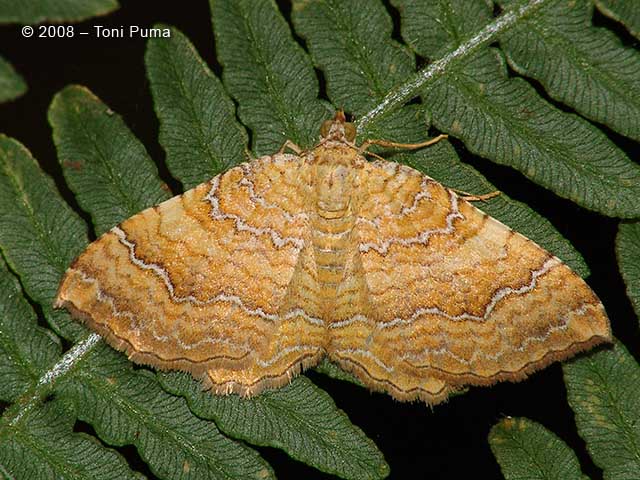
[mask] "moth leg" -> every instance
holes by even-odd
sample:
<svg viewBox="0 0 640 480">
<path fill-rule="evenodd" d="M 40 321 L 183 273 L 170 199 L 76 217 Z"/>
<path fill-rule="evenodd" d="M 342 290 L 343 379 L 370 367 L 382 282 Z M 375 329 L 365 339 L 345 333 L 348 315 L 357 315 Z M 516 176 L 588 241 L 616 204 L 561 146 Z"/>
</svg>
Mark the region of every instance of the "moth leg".
<svg viewBox="0 0 640 480">
<path fill-rule="evenodd" d="M 279 148 L 278 154 L 282 154 L 288 149 L 299 155 L 303 152 L 303 149 L 296 144 L 290 140 L 286 140 L 285 142 L 280 149 Z"/>
<path fill-rule="evenodd" d="M 485 201 L 495 197 L 501 194 L 502 192 L 498 190 L 485 194 L 476 195 L 460 190 L 456 189 L 451 189 L 456 193 L 460 195 L 462 199 L 472 202 L 473 201 Z"/>
<path fill-rule="evenodd" d="M 361 145 L 358 150 L 359 153 L 362 154 L 372 145 L 378 145 L 378 146 L 412 150 L 422 148 L 434 144 L 443 139 L 448 138 L 448 135 L 444 134 L 441 134 L 436 137 L 427 141 L 418 143 L 401 143 L 384 140 L 372 139 L 364 141 Z"/>
</svg>

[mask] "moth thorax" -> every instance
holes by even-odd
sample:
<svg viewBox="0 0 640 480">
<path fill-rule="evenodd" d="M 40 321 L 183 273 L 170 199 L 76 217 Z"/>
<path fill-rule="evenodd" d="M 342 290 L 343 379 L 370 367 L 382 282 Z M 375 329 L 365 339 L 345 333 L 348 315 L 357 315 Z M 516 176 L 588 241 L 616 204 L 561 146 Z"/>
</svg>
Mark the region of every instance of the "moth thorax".
<svg viewBox="0 0 640 480">
<path fill-rule="evenodd" d="M 347 214 L 351 207 L 354 194 L 357 190 L 357 174 L 355 170 L 349 166 L 338 164 L 321 164 L 315 166 L 314 191 L 314 201 L 317 213 L 324 218 L 337 218 Z"/>
</svg>

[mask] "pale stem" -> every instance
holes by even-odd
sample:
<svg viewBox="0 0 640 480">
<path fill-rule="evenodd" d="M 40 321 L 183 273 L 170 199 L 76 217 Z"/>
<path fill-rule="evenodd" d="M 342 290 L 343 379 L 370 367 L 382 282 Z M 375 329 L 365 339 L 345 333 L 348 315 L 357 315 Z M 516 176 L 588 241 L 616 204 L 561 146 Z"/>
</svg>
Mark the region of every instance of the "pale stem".
<svg viewBox="0 0 640 480">
<path fill-rule="evenodd" d="M 55 365 L 41 376 L 36 385 L 18 400 L 17 404 L 18 410 L 10 409 L 14 415 L 9 414 L 5 420 L 9 426 L 14 426 L 35 406 L 39 404 L 44 397 L 51 389 L 54 383 L 58 378 L 67 374 L 71 368 L 75 365 L 101 341 L 102 337 L 94 332 L 89 335 L 69 349 Z"/>
<path fill-rule="evenodd" d="M 398 108 L 407 101 L 416 96 L 418 90 L 423 87 L 429 82 L 441 77 L 453 65 L 468 57 L 480 48 L 493 41 L 497 35 L 503 33 L 525 17 L 534 13 L 551 0 L 532 0 L 527 4 L 514 10 L 505 12 L 498 18 L 454 50 L 443 57 L 433 62 L 418 72 L 405 83 L 388 93 L 380 103 L 356 122 L 358 133 L 362 133 L 368 125 L 389 112 Z"/>
</svg>

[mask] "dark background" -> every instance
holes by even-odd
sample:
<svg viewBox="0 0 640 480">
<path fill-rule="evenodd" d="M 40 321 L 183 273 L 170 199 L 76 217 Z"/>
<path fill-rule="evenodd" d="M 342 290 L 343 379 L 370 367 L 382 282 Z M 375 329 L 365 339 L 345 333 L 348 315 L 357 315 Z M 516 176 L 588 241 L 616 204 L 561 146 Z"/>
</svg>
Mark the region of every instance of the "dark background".
<svg viewBox="0 0 640 480">
<path fill-rule="evenodd" d="M 594 479 L 602 477 L 602 473 L 592 462 L 586 452 L 584 443 L 577 434 L 572 411 L 568 406 L 560 366 L 556 364 L 518 384 L 503 383 L 491 388 L 477 388 L 432 409 L 421 403 L 402 404 L 383 394 L 376 394 L 344 382 L 339 382 L 313 372 L 309 374 L 313 381 L 330 392 L 339 407 L 376 442 L 391 466 L 391 478 L 458 479 L 472 473 L 475 478 L 501 478 L 499 468 L 490 451 L 487 436 L 492 425 L 505 416 L 524 416 L 539 422 L 557 434 L 577 452 L 583 471 Z M 61 174 L 47 119 L 47 109 L 54 94 L 68 84 L 84 84 L 122 117 L 158 164 L 163 179 L 178 194 L 179 184 L 171 179 L 164 164 L 164 153 L 157 140 L 158 126 L 144 69 L 145 39 L 96 39 L 94 35 L 67 39 L 22 38 L 19 25 L 0 26 L 0 51 L 26 79 L 30 91 L 16 101 L 0 105 L 0 131 L 19 140 L 29 148 L 47 173 L 53 176 L 61 192 L 73 206 L 77 206 Z M 587 280 L 603 301 L 611 318 L 615 335 L 629 347 L 635 346 L 634 356 L 640 358 L 638 322 L 624 293 L 624 286 L 617 269 L 614 249 L 617 221 L 585 210 L 527 181 L 517 172 L 469 155 L 460 143 L 453 141 L 461 157 L 477 168 L 507 194 L 528 204 L 550 220 L 561 233 L 573 243 L 589 264 L 593 275 Z M 186 34 L 215 73 L 220 76 L 221 68 L 216 59 L 208 5 L 205 0 L 185 2 L 121 0 L 121 9 L 110 15 L 76 24 L 76 29 L 92 30 L 93 24 L 115 27 L 132 25 L 149 26 L 161 22 L 176 26 Z M 281 450 L 258 448 L 281 479 L 304 478 L 309 480 L 331 477 L 290 459 Z M 621 27 L 596 13 L 594 24 L 614 30 L 625 45 L 638 49 L 638 43 Z M 132 467 L 154 478 L 133 447 L 117 448 L 126 457 Z M 637 160 L 638 145 L 604 128 L 616 144 Z M 79 423 L 77 429 L 93 433 L 91 426 Z M 290 6 L 281 1 L 282 12 L 288 17 Z M 395 37 L 399 40 L 399 28 L 396 17 Z M 553 103 L 539 87 L 541 95 Z"/>
</svg>

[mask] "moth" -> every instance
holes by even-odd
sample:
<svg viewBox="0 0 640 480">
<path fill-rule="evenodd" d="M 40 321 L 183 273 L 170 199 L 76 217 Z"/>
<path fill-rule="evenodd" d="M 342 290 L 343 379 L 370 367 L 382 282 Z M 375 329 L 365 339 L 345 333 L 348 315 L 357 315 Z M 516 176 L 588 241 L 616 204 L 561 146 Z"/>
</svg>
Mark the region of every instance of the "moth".
<svg viewBox="0 0 640 480">
<path fill-rule="evenodd" d="M 57 292 L 56 307 L 64 307 L 134 361 L 159 368 L 189 371 L 216 394 L 237 393 L 247 397 L 288 383 L 299 371 L 314 366 L 325 356 L 356 376 L 370 389 L 385 392 L 402 401 L 419 399 L 433 406 L 468 385 L 490 385 L 503 380 L 517 381 L 551 363 L 611 339 L 610 325 L 602 304 L 586 283 L 555 256 L 483 212 L 455 192 L 410 167 L 379 159 L 370 162 L 364 156 L 369 143 L 401 146 L 390 142 L 367 142 L 356 146 L 354 125 L 341 112 L 322 125 L 319 144 L 305 151 L 289 142 L 278 152 L 237 166 L 188 191 L 123 221 L 89 245 L 67 270 Z"/>
</svg>

